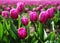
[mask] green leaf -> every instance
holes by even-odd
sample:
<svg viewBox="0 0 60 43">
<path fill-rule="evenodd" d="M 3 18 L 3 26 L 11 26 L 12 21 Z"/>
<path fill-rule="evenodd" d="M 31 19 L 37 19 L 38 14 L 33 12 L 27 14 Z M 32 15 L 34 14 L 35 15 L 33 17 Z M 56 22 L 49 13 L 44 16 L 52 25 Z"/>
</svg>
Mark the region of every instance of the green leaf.
<svg viewBox="0 0 60 43">
<path fill-rule="evenodd" d="M 53 32 L 50 39 L 52 43 L 54 43 L 55 37 L 55 32 Z"/>
<path fill-rule="evenodd" d="M 15 28 L 14 27 L 10 27 L 14 25 L 9 25 L 13 23 L 10 23 L 8 24 L 6 20 L 4 19 L 3 25 L 8 32 L 11 37 L 16 40 L 17 38 L 17 36 L 11 28 Z"/>
<path fill-rule="evenodd" d="M 28 35 L 28 37 L 26 39 L 27 43 L 31 43 L 32 40 L 34 36 Z"/>
<path fill-rule="evenodd" d="M 48 34 L 48 36 L 43 40 L 45 41 L 49 40 L 50 42 L 50 40 L 53 41 L 54 41 L 55 37 L 55 32 L 52 32 Z"/>
<path fill-rule="evenodd" d="M 21 23 L 20 14 L 18 17 L 18 28 L 20 28 Z"/>
<path fill-rule="evenodd" d="M 0 41 L 2 39 L 3 35 L 3 27 L 1 21 L 0 23 Z"/>
<path fill-rule="evenodd" d="M 10 35 L 16 40 L 17 38 L 16 34 L 11 30 L 9 30 Z"/>
<path fill-rule="evenodd" d="M 36 39 L 34 36 L 31 41 L 31 43 L 35 43 Z"/>
<path fill-rule="evenodd" d="M 5 43 L 9 43 L 9 40 L 7 36 L 5 35 L 4 34 L 3 40 Z"/>
<path fill-rule="evenodd" d="M 28 34 L 29 36 L 30 34 L 30 30 L 31 22 L 29 22 L 29 23 L 26 27 Z"/>
<path fill-rule="evenodd" d="M 17 36 L 17 30 L 11 19 L 10 20 L 9 22 L 10 28 Z"/>
<path fill-rule="evenodd" d="M 40 22 L 36 25 L 39 25 L 37 26 L 38 30 L 38 37 L 40 37 L 40 38 L 43 42 L 44 38 L 44 33 L 43 26 Z"/>
</svg>

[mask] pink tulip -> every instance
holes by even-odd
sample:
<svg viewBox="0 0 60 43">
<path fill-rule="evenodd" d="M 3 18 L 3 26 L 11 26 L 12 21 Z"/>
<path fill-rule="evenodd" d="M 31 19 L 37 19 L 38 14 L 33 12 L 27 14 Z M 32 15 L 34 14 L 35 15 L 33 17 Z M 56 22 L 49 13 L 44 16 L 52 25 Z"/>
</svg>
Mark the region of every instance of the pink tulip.
<svg viewBox="0 0 60 43">
<path fill-rule="evenodd" d="M 60 6 L 59 6 L 57 8 L 60 12 Z"/>
<path fill-rule="evenodd" d="M 39 11 L 44 7 L 41 5 L 40 5 L 35 9 Z"/>
<path fill-rule="evenodd" d="M 20 13 L 21 12 L 24 10 L 24 3 L 20 2 L 18 2 L 17 5 L 17 9 Z"/>
<path fill-rule="evenodd" d="M 48 18 L 48 13 L 45 11 L 41 11 L 40 15 L 39 16 L 39 21 L 44 24 L 47 22 Z"/>
<path fill-rule="evenodd" d="M 2 11 L 2 16 L 7 19 L 8 17 L 8 11 Z"/>
<path fill-rule="evenodd" d="M 49 16 L 49 18 L 53 18 L 54 17 L 55 9 L 54 7 L 47 9 L 47 12 Z"/>
<path fill-rule="evenodd" d="M 28 19 L 29 18 L 23 17 L 22 20 L 22 24 L 25 26 L 27 26 L 28 22 L 29 22 Z"/>
<path fill-rule="evenodd" d="M 18 32 L 18 37 L 22 39 L 25 39 L 27 35 L 27 32 L 25 28 L 21 27 L 20 29 L 19 27 L 17 34 Z"/>
<path fill-rule="evenodd" d="M 30 19 L 33 23 L 34 22 L 38 20 L 38 16 L 37 12 L 30 12 Z"/>
<path fill-rule="evenodd" d="M 17 19 L 18 17 L 18 11 L 15 9 L 11 9 L 10 11 L 10 15 L 12 19 Z"/>
</svg>

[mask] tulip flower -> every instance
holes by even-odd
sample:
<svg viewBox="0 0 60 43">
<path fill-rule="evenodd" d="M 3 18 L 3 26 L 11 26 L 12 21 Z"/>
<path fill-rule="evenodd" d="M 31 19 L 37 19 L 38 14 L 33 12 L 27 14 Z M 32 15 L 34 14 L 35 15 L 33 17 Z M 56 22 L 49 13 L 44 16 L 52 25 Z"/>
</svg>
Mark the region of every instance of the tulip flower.
<svg viewBox="0 0 60 43">
<path fill-rule="evenodd" d="M 54 17 L 55 9 L 54 7 L 47 9 L 47 12 L 49 16 L 49 18 L 53 18 Z"/>
<path fill-rule="evenodd" d="M 60 6 L 59 6 L 57 8 L 60 12 Z"/>
<path fill-rule="evenodd" d="M 8 11 L 2 11 L 2 16 L 7 19 L 8 17 Z"/>
<path fill-rule="evenodd" d="M 13 9 L 10 10 L 10 15 L 12 19 L 17 19 L 18 17 L 18 11 L 17 10 L 13 8 Z"/>
<path fill-rule="evenodd" d="M 21 12 L 24 10 L 24 3 L 20 2 L 18 2 L 17 5 L 17 9 L 20 13 Z"/>
<path fill-rule="evenodd" d="M 22 27 L 18 29 L 17 34 L 18 32 L 18 37 L 22 39 L 25 39 L 27 35 L 27 32 L 25 28 Z"/>
<path fill-rule="evenodd" d="M 40 5 L 35 9 L 39 11 L 44 7 L 41 5 Z"/>
<path fill-rule="evenodd" d="M 39 16 L 39 21 L 43 24 L 45 24 L 47 22 L 48 18 L 48 13 L 45 11 L 41 11 L 40 15 Z"/>
<path fill-rule="evenodd" d="M 22 20 L 22 24 L 25 26 L 27 26 L 28 22 L 29 22 L 28 19 L 29 18 L 23 17 Z"/>
<path fill-rule="evenodd" d="M 30 19 L 33 23 L 34 22 L 38 20 L 38 16 L 37 12 L 30 12 L 29 16 L 30 14 Z"/>
</svg>

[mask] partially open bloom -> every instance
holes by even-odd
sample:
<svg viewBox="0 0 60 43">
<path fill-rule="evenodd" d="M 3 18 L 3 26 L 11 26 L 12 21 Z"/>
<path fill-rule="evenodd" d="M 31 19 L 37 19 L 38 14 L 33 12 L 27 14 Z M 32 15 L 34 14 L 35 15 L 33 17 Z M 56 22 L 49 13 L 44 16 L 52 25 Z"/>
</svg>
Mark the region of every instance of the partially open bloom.
<svg viewBox="0 0 60 43">
<path fill-rule="evenodd" d="M 20 2 L 18 2 L 17 5 L 17 9 L 20 13 L 21 12 L 24 10 L 24 3 Z"/>
<path fill-rule="evenodd" d="M 55 9 L 54 7 L 47 9 L 47 12 L 49 16 L 49 18 L 53 18 L 54 17 Z"/>
<path fill-rule="evenodd" d="M 30 19 L 33 23 L 34 22 L 38 20 L 38 16 L 37 12 L 30 12 L 29 16 L 30 14 Z"/>
<path fill-rule="evenodd" d="M 8 11 L 2 11 L 2 16 L 7 19 L 8 17 Z"/>
<path fill-rule="evenodd" d="M 28 22 L 28 18 L 24 17 L 22 19 L 22 24 L 25 26 L 27 26 L 29 21 Z"/>
<path fill-rule="evenodd" d="M 12 19 L 17 19 L 18 17 L 18 11 L 17 10 L 13 8 L 13 9 L 10 10 L 10 15 Z"/>
<path fill-rule="evenodd" d="M 44 24 L 47 22 L 48 18 L 48 13 L 45 11 L 41 11 L 40 15 L 39 16 L 39 21 Z"/>
<path fill-rule="evenodd" d="M 27 36 L 27 32 L 25 28 L 21 27 L 20 29 L 19 27 L 17 34 L 18 32 L 18 37 L 22 39 L 25 39 Z"/>
</svg>

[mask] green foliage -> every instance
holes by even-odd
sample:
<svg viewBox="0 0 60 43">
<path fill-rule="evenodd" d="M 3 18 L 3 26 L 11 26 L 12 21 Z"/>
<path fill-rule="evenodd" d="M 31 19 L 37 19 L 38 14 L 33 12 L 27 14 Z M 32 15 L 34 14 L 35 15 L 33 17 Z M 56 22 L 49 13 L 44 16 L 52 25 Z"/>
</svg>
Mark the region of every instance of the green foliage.
<svg viewBox="0 0 60 43">
<path fill-rule="evenodd" d="M 0 40 L 2 40 L 3 34 L 3 26 L 1 22 L 0 23 Z"/>
</svg>

